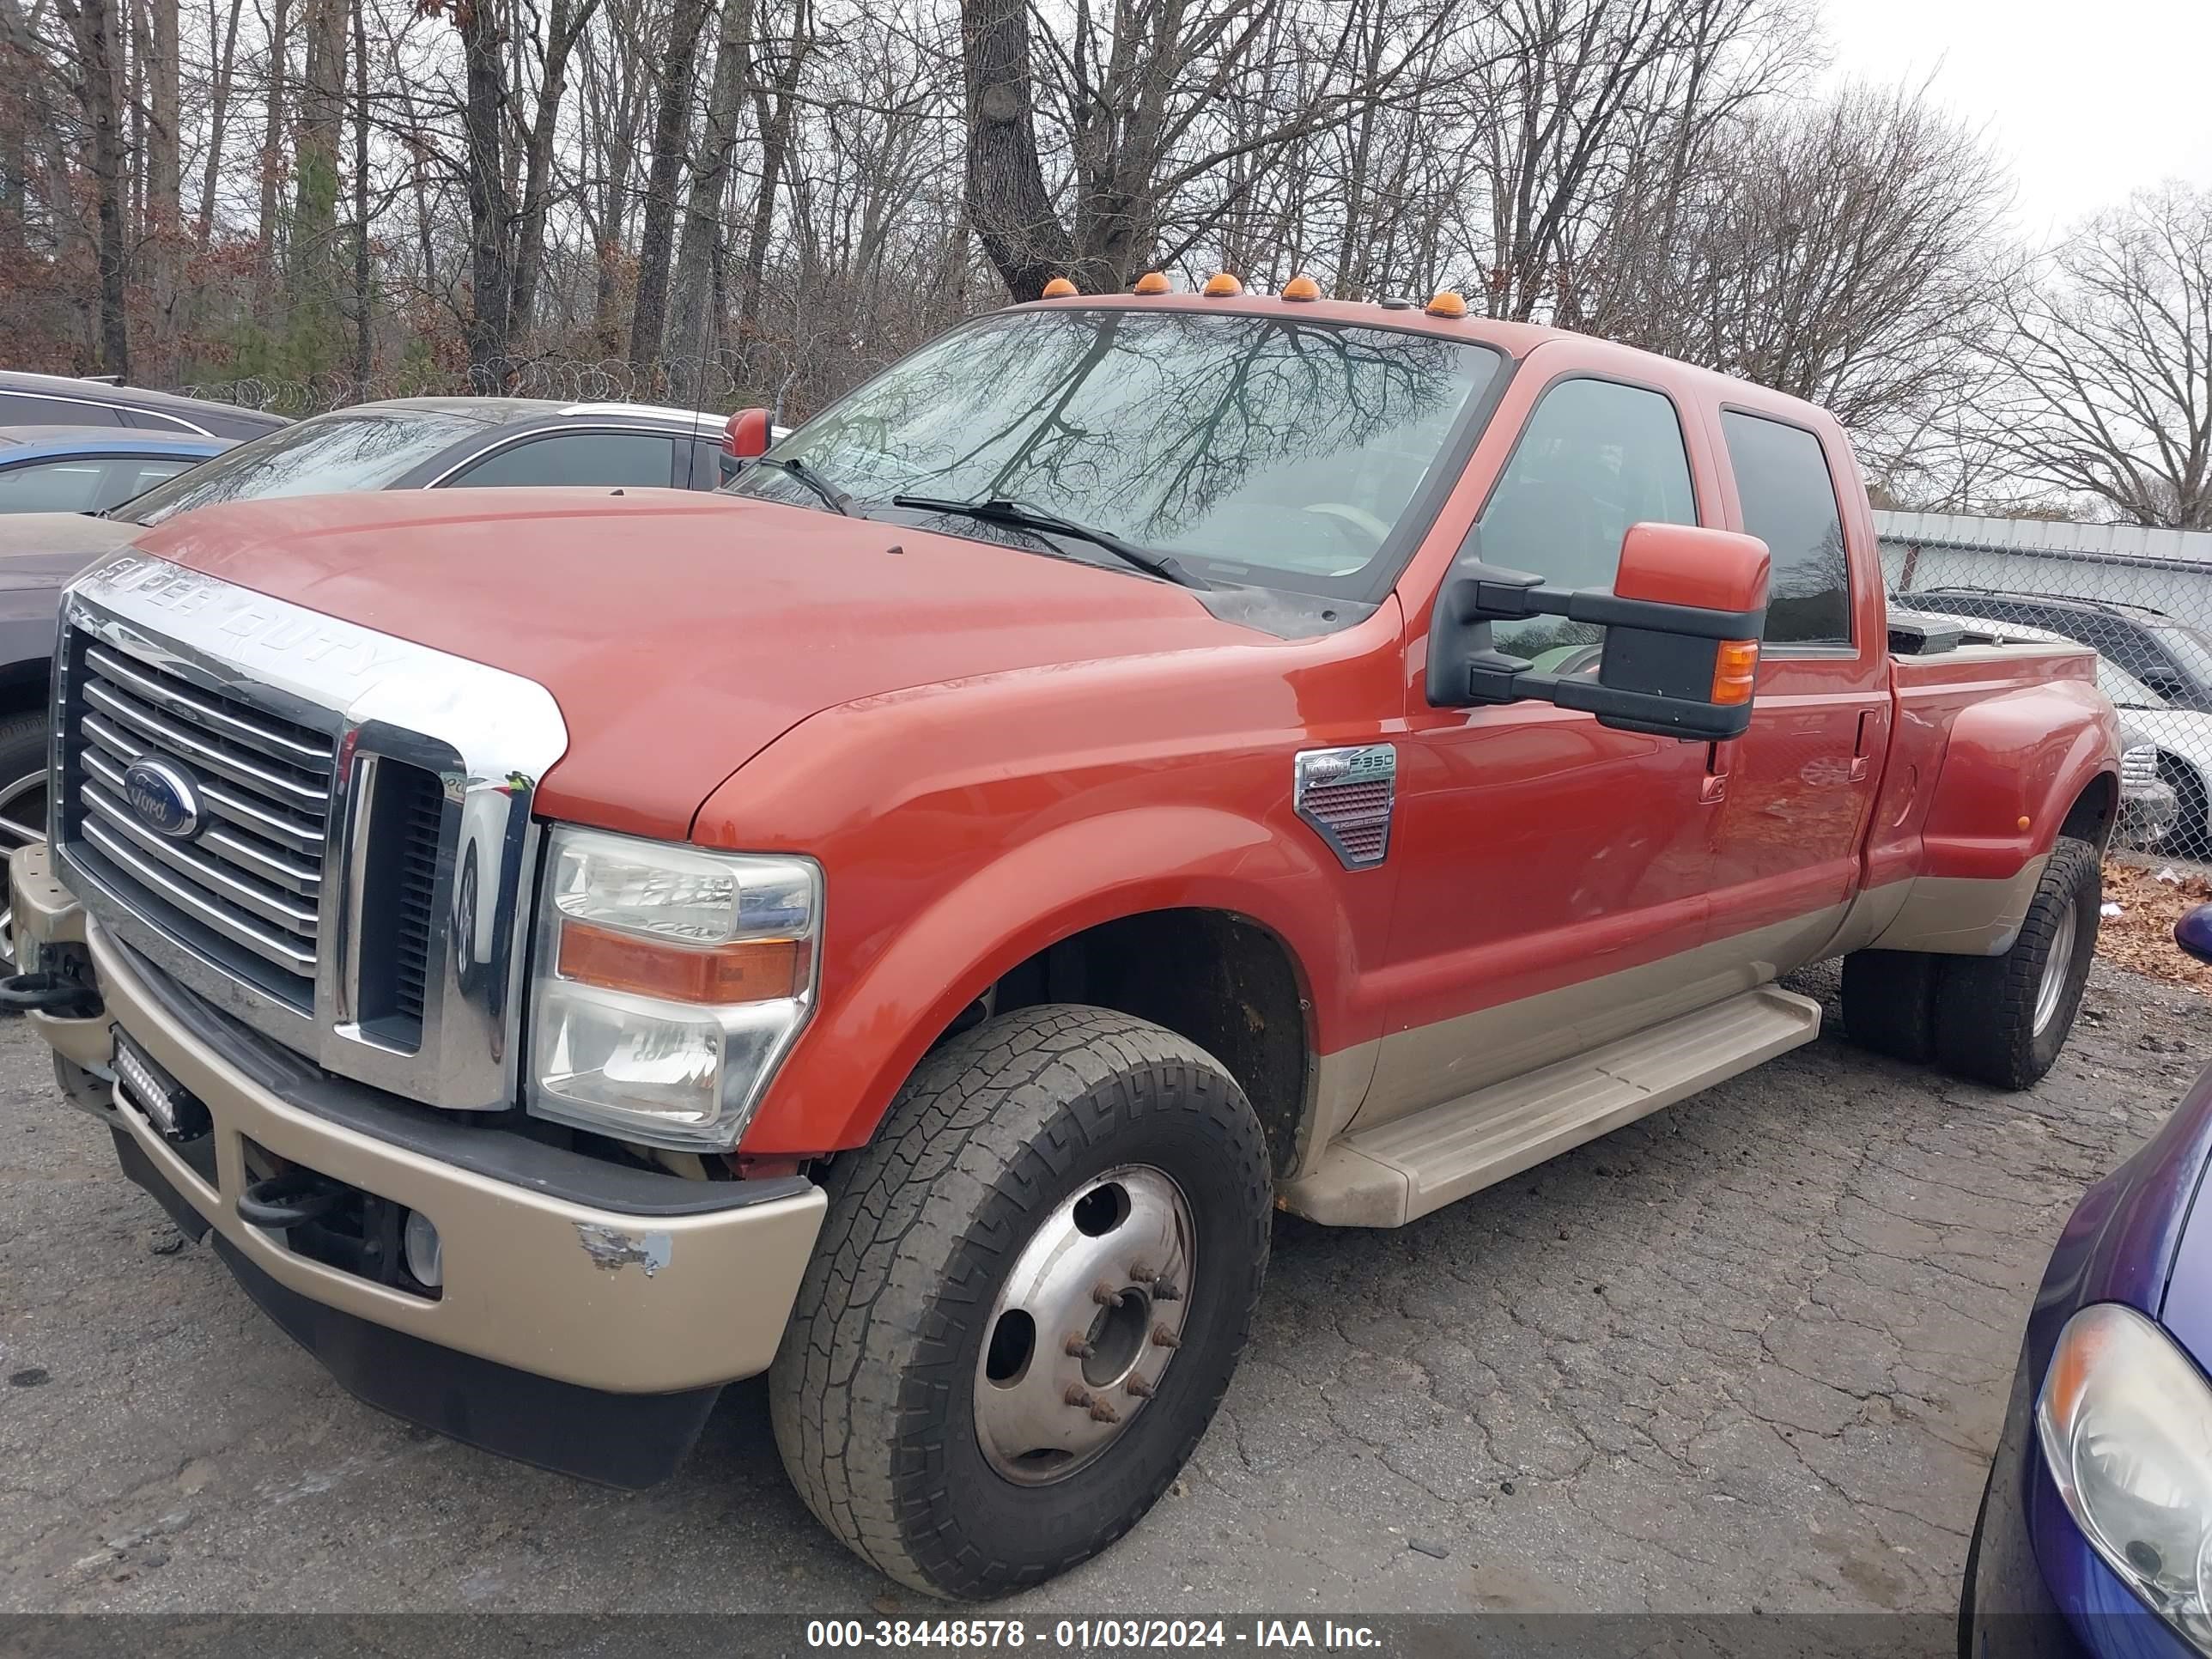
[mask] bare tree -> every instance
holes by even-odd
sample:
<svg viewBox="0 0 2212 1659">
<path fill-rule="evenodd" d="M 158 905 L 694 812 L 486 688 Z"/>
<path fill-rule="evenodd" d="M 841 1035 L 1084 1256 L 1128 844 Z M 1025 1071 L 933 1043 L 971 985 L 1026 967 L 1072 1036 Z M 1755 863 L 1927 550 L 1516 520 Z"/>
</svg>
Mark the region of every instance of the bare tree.
<svg viewBox="0 0 2212 1659">
<path fill-rule="evenodd" d="M 2063 244 L 2008 307 L 2009 330 L 1996 348 L 2004 381 L 1988 435 L 2020 480 L 2087 501 L 2105 513 L 2136 524 L 2212 531 L 2212 192 L 2171 183 L 2089 221 Z"/>
<path fill-rule="evenodd" d="M 680 176 L 687 157 L 699 41 L 714 10 L 715 0 L 674 0 L 659 81 L 659 99 L 638 258 L 638 278 L 629 346 L 631 364 L 643 368 L 659 356 L 664 334 Z"/>
</svg>

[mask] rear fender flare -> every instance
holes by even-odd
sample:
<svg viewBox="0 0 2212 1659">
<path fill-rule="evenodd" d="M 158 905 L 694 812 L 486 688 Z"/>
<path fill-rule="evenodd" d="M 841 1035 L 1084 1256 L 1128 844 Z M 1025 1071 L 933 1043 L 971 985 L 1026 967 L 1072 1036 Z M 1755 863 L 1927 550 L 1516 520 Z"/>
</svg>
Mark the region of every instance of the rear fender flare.
<svg viewBox="0 0 2212 1659">
<path fill-rule="evenodd" d="M 2045 864 L 2074 805 L 2100 777 L 2110 775 L 2118 792 L 2118 719 L 2106 700 L 2087 680 L 2055 680 L 2002 694 L 1962 709 L 1953 721 L 1923 824 L 1920 866 L 1897 908 L 1867 947 L 1962 955 L 1996 955 L 2009 949 L 2027 914 Z"/>
</svg>

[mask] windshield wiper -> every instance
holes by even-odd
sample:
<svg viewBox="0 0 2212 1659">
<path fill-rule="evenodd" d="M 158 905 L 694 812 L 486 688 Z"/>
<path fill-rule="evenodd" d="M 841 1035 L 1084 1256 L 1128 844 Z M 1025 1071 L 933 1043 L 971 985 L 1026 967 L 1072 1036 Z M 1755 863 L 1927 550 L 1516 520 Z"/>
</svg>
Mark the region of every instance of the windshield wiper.
<svg viewBox="0 0 2212 1659">
<path fill-rule="evenodd" d="M 960 516 L 1087 541 L 1104 549 L 1129 565 L 1186 587 L 1211 592 L 1211 585 L 1188 570 L 1171 556 L 1135 546 L 1110 533 L 1061 515 L 1004 498 L 965 501 L 944 498 L 903 495 L 892 497 L 892 505 Z"/>
<path fill-rule="evenodd" d="M 856 516 L 851 495 L 830 483 L 803 460 L 763 455 L 757 459 L 760 463 L 779 467 L 808 489 L 833 510 L 843 516 Z"/>
</svg>

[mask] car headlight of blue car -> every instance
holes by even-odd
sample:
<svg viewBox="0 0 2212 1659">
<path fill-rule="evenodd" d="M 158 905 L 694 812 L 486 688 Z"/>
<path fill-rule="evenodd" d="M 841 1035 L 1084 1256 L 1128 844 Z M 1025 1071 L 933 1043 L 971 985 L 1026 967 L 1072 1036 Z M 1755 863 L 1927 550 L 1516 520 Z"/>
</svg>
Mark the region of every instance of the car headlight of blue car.
<svg viewBox="0 0 2212 1659">
<path fill-rule="evenodd" d="M 2083 1536 L 2118 1577 L 2200 1650 L 2212 1654 L 2212 1386 L 2157 1325 L 2127 1306 L 2100 1303 L 2080 1310 L 2063 1327 L 2044 1379 L 2036 1413 L 2036 1428 L 2051 1478 Z"/>
</svg>

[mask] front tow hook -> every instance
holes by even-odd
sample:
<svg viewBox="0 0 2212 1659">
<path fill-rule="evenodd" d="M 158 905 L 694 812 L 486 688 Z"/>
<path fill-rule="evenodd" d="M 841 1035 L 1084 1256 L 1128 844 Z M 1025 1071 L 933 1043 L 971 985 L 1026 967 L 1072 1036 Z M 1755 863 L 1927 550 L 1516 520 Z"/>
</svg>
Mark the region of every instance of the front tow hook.
<svg viewBox="0 0 2212 1659">
<path fill-rule="evenodd" d="M 50 971 L 16 974 L 0 980 L 0 1009 L 44 1013 L 64 1018 L 85 1018 L 99 1015 L 103 1006 L 98 992 L 93 988 Z"/>
<path fill-rule="evenodd" d="M 296 1169 L 253 1183 L 237 1199 L 234 1210 L 242 1221 L 267 1231 L 281 1231 L 319 1220 L 344 1199 L 349 1189 L 326 1177 L 308 1170 Z"/>
</svg>

